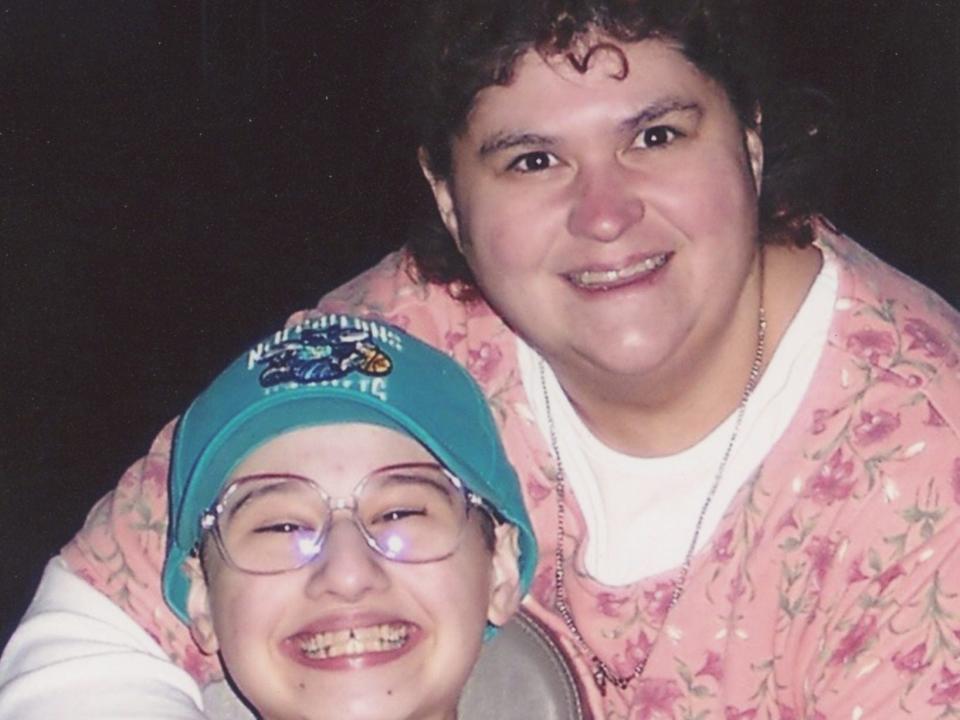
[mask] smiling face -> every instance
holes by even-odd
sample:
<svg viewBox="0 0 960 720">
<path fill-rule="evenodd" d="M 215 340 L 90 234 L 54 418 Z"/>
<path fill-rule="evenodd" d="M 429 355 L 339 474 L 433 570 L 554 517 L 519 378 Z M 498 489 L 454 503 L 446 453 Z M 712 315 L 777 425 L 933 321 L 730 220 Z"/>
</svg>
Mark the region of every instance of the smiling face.
<svg viewBox="0 0 960 720">
<path fill-rule="evenodd" d="M 513 527 L 497 526 L 493 553 L 481 529 L 479 512 L 470 512 L 460 545 L 452 555 L 435 563 L 407 564 L 390 561 L 372 550 L 348 515 L 336 513 L 319 555 L 301 569 L 277 575 L 252 575 L 227 566 L 214 542 L 206 542 L 204 560 L 205 579 L 194 577 L 189 604 L 193 635 L 207 652 L 219 651 L 225 666 L 241 691 L 266 720 L 320 719 L 447 720 L 454 717 L 457 699 L 480 650 L 486 621 L 502 625 L 517 607 L 517 567 Z M 348 497 L 362 478 L 380 467 L 402 463 L 433 462 L 433 457 L 412 438 L 382 427 L 354 424 L 310 427 L 285 433 L 260 446 L 237 467 L 230 479 L 264 473 L 289 473 L 314 478 L 331 497 Z"/>
<path fill-rule="evenodd" d="M 574 377 L 590 383 L 648 378 L 655 387 L 718 355 L 739 323 L 752 331 L 757 313 L 744 289 L 756 267 L 758 181 L 763 153 L 757 134 L 742 127 L 723 89 L 702 73 L 673 46 L 659 39 L 618 46 L 629 64 L 627 75 L 616 51 L 596 50 L 585 73 L 578 72 L 564 56 L 545 59 L 532 51 L 519 59 L 510 85 L 487 87 L 478 94 L 464 131 L 453 139 L 453 169 L 451 179 L 430 178 L 442 217 L 465 256 L 486 299 L 518 333 L 544 355 L 563 380 Z"/>
</svg>

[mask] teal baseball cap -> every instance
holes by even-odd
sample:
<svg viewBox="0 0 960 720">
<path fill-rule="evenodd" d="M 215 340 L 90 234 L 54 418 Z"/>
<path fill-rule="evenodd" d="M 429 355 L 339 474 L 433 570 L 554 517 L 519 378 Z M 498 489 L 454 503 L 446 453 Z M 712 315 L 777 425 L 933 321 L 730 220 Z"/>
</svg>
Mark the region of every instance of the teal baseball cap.
<svg viewBox="0 0 960 720">
<path fill-rule="evenodd" d="M 230 365 L 194 401 L 180 419 L 175 430 L 169 472 L 169 525 L 163 579 L 163 596 L 176 615 L 189 624 L 187 605 L 190 581 L 182 566 L 201 539 L 201 516 L 213 506 L 232 471 L 246 455 L 275 436 L 301 427 L 348 423 L 368 423 L 395 429 L 416 439 L 473 492 L 481 497 L 505 520 L 516 526 L 519 532 L 521 590 L 528 591 L 537 561 L 536 540 L 524 505 L 517 475 L 508 461 L 493 418 L 482 391 L 466 370 L 451 358 L 396 327 L 376 320 L 338 314 L 317 316 L 280 331 L 256 344 Z"/>
</svg>

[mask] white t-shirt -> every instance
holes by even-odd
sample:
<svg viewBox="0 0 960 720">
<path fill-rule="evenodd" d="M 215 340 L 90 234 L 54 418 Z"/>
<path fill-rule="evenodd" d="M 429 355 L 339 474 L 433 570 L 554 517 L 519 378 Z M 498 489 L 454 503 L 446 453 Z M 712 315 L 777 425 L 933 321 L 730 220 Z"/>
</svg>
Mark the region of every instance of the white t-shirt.
<svg viewBox="0 0 960 720">
<path fill-rule="evenodd" d="M 628 584 L 676 567 L 683 562 L 695 531 L 695 525 L 733 431 L 735 412 L 696 445 L 674 455 L 651 458 L 634 457 L 612 449 L 599 440 L 579 417 L 548 364 L 543 365 L 566 480 L 579 502 L 588 530 L 584 558 L 586 568 L 596 580 L 611 586 Z M 836 264 L 826 258 L 820 272 L 781 341 L 747 405 L 737 441 L 703 523 L 696 549 L 707 543 L 738 489 L 753 473 L 787 427 L 805 395 L 826 342 L 838 287 Z M 518 360 L 522 381 L 539 429 L 545 438 L 551 437 L 540 379 L 540 355 L 518 338 Z"/>
</svg>

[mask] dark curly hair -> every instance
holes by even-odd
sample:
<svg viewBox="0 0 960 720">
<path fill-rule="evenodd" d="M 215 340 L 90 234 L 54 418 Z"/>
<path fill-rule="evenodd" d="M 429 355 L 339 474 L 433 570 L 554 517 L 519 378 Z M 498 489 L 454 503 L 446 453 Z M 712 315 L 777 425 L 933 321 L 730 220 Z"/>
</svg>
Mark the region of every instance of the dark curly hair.
<svg viewBox="0 0 960 720">
<path fill-rule="evenodd" d="M 763 189 L 759 204 L 759 229 L 763 242 L 806 245 L 813 241 L 812 220 L 828 187 L 819 162 L 826 128 L 821 122 L 827 104 L 822 95 L 786 91 L 770 82 L 771 54 L 766 46 L 766 28 L 749 0 L 426 0 L 416 30 L 402 91 L 416 137 L 431 172 L 439 179 L 448 179 L 452 170 L 451 141 L 464 130 L 477 93 L 491 85 L 510 85 L 517 60 L 531 49 L 546 57 L 563 54 L 582 73 L 596 44 L 578 58 L 575 49 L 599 35 L 621 44 L 653 38 L 676 42 L 687 58 L 724 88 L 743 127 L 756 128 L 758 108 L 763 110 L 762 130 L 765 152 Z M 416 226 L 408 244 L 423 280 L 457 285 L 465 299 L 474 295 L 475 282 L 469 267 L 434 213 L 429 221 Z"/>
</svg>

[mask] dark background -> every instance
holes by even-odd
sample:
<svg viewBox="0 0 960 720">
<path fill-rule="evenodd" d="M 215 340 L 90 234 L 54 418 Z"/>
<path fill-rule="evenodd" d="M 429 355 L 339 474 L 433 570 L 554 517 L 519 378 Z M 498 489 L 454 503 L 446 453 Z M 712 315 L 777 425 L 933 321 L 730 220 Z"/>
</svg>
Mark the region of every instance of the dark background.
<svg viewBox="0 0 960 720">
<path fill-rule="evenodd" d="M 428 202 L 409 140 L 385 94 L 398 48 L 413 36 L 404 16 L 409 0 L 125 0 L 0 0 L 0 313 L 3 420 L 0 451 L 0 645 L 24 610 L 45 562 L 72 535 L 95 500 L 114 486 L 124 468 L 145 452 L 153 435 L 246 345 L 401 243 L 410 208 Z M 956 0 L 785 0 L 768 4 L 777 28 L 778 62 L 789 79 L 824 89 L 833 99 L 845 127 L 837 151 L 838 188 L 830 214 L 836 225 L 960 306 L 960 251 L 956 233 L 960 203 L 960 14 Z"/>
</svg>

